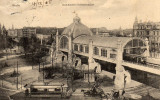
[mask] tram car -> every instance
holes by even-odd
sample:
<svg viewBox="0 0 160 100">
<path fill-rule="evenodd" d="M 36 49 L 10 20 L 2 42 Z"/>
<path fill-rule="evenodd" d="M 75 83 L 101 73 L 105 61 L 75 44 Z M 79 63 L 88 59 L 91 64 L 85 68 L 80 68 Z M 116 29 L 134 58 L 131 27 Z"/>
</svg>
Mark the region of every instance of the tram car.
<svg viewBox="0 0 160 100">
<path fill-rule="evenodd" d="M 51 84 L 41 83 L 34 83 L 30 85 L 28 89 L 27 87 L 25 92 L 26 96 L 31 97 L 55 97 L 55 95 L 60 95 L 62 97 L 66 97 L 67 92 L 68 88 L 68 86 L 64 84 L 58 83 Z"/>
</svg>

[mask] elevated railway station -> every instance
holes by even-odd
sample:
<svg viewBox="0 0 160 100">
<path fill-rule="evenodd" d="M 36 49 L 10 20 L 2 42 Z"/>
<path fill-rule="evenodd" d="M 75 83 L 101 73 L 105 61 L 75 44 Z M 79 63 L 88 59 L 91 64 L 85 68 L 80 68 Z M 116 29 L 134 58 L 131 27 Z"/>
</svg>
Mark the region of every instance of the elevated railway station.
<svg viewBox="0 0 160 100">
<path fill-rule="evenodd" d="M 149 56 L 149 48 L 148 41 L 146 38 L 145 40 L 137 37 L 122 37 L 102 36 L 97 34 L 95 35 L 91 32 L 89 28 L 83 24 L 82 25 L 81 19 L 77 16 L 73 19 L 73 23 L 72 23 L 67 27 L 66 28 L 60 36 L 57 31 L 56 38 L 56 50 L 54 54 L 55 58 L 63 63 L 66 63 L 73 66 L 73 67 L 78 68 L 85 70 L 94 70 L 96 67 L 96 72 L 101 73 L 101 70 L 110 67 L 108 64 L 113 64 L 115 65 L 113 69 L 116 74 L 115 83 L 119 89 L 124 83 L 124 79 L 126 71 L 126 68 L 130 68 L 135 70 L 139 70 L 145 72 L 160 75 L 160 73 L 159 66 L 148 66 L 146 62 Z M 100 62 L 106 62 L 108 63 L 104 65 Z"/>
</svg>

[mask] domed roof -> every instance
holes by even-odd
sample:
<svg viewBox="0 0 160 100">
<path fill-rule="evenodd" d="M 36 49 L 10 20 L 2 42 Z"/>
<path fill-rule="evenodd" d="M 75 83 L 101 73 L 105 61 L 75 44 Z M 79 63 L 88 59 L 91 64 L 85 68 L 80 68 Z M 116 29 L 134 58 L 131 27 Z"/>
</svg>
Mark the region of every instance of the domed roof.
<svg viewBox="0 0 160 100">
<path fill-rule="evenodd" d="M 73 23 L 71 24 L 66 28 L 65 29 L 62 34 L 62 35 L 66 34 L 64 35 L 70 35 L 74 38 L 75 38 L 82 35 L 87 35 L 91 36 L 93 34 L 89 28 L 83 24 L 81 23 L 81 19 L 77 16 L 73 19 Z"/>
</svg>

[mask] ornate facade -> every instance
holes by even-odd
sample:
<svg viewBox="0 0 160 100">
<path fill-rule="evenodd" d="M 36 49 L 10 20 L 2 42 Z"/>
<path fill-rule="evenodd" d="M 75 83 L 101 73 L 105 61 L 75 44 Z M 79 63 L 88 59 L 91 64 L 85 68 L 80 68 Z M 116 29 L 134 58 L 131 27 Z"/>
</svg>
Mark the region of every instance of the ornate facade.
<svg viewBox="0 0 160 100">
<path fill-rule="evenodd" d="M 148 57 L 149 55 L 149 51 L 147 39 L 146 40 L 135 37 L 136 38 L 130 37 L 112 37 L 97 35 L 93 35 L 89 28 L 81 23 L 81 19 L 77 16 L 73 19 L 73 23 L 68 26 L 63 32 L 62 35 L 58 35 L 58 31 L 56 37 L 56 54 L 55 52 L 56 57 L 55 58 L 59 61 L 64 64 L 65 63 L 71 66 L 76 68 L 79 67 L 79 69 L 88 72 L 92 72 L 96 67 L 96 72 L 101 73 L 101 70 L 102 66 L 101 65 L 97 60 L 105 61 L 111 63 L 115 63 L 116 65 L 116 69 L 115 67 L 116 74 L 115 83 L 116 89 L 120 90 L 123 88 L 124 81 L 124 77 L 125 69 L 122 65 L 123 61 L 130 59 L 131 59 L 131 61 L 135 60 L 136 62 L 140 60 L 144 57 Z M 87 65 L 84 65 L 81 61 L 81 56 L 88 58 Z M 104 67 L 108 67 L 106 64 Z"/>
<path fill-rule="evenodd" d="M 133 27 L 133 36 L 135 37 L 139 37 L 145 39 L 146 37 L 149 41 L 150 51 L 151 56 L 154 57 L 160 57 L 159 55 L 160 51 L 160 22 L 146 22 L 138 21 L 137 17 L 136 16 L 135 21 Z"/>
</svg>

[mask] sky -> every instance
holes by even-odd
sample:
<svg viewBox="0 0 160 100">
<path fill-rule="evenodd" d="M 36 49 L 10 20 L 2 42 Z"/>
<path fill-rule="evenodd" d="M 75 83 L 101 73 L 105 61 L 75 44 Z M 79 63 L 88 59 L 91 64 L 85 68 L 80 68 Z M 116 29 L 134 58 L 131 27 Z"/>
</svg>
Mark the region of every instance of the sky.
<svg viewBox="0 0 160 100">
<path fill-rule="evenodd" d="M 105 27 L 108 29 L 118 29 L 120 28 L 125 29 L 132 28 L 136 16 L 137 16 L 139 21 L 142 20 L 142 22 L 147 21 L 160 22 L 160 0 L 51 0 L 51 3 L 47 6 L 40 7 L 36 7 L 31 4 L 36 1 L 38 0 L 1 0 L 0 1 L 0 23 L 5 25 L 7 29 L 8 28 L 11 28 L 13 24 L 15 29 L 16 28 L 21 28 L 25 26 L 31 26 L 38 27 L 36 26 L 45 27 L 66 27 L 72 23 L 73 19 L 76 14 L 81 18 L 81 22 L 87 26 L 91 28 L 96 27 Z M 89 6 L 85 5 L 77 5 L 80 4 L 90 4 Z M 40 1 L 44 2 L 42 1 L 44 0 L 39 0 Z"/>
</svg>

